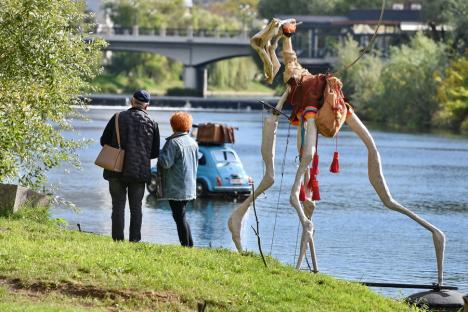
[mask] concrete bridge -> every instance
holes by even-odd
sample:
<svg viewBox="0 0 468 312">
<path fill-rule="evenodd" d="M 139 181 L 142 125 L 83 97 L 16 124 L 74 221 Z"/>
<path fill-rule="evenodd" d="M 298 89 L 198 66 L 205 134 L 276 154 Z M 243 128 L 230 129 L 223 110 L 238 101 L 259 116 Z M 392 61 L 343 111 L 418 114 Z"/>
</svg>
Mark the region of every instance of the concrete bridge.
<svg viewBox="0 0 468 312">
<path fill-rule="evenodd" d="M 202 94 L 206 94 L 207 84 L 207 73 L 206 66 L 211 63 L 230 58 L 244 56 L 248 56 L 252 54 L 247 33 L 243 32 L 226 32 L 204 31 L 198 30 L 195 32 L 190 29 L 163 29 L 156 32 L 134 27 L 131 29 L 123 29 L 115 28 L 99 32 L 98 35 L 105 39 L 109 44 L 106 49 L 110 51 L 121 51 L 144 52 L 156 53 L 181 62 L 184 66 L 184 87 L 197 90 Z"/>
<path fill-rule="evenodd" d="M 173 29 L 147 30 L 136 27 L 130 28 L 109 28 L 99 30 L 98 35 L 106 40 L 109 44 L 105 49 L 111 51 L 124 51 L 156 53 L 181 62 L 184 66 L 184 84 L 186 88 L 198 90 L 200 94 L 206 94 L 207 86 L 207 73 L 206 66 L 211 63 L 230 58 L 253 55 L 253 51 L 250 46 L 248 33 L 244 31 L 238 31 L 224 32 L 213 30 Z M 302 64 L 331 64 L 335 61 L 333 57 L 321 55 L 314 53 L 317 57 L 300 58 Z"/>
</svg>

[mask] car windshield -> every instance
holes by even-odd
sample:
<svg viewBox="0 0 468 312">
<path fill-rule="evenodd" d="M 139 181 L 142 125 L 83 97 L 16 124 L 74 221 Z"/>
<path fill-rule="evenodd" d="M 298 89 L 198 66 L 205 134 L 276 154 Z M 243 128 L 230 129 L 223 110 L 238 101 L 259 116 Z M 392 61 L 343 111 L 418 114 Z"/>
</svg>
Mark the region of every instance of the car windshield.
<svg viewBox="0 0 468 312">
<path fill-rule="evenodd" d="M 212 153 L 216 163 L 223 163 L 236 162 L 237 160 L 236 156 L 235 155 L 232 151 L 224 150 L 220 150 L 218 151 L 213 151 Z"/>
</svg>

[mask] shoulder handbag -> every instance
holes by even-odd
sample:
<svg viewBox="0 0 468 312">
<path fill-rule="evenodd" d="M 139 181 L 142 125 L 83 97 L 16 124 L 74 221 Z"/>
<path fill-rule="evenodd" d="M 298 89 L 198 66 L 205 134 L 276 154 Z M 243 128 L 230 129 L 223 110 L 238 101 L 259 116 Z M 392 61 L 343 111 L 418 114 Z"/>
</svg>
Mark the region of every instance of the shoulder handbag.
<svg viewBox="0 0 468 312">
<path fill-rule="evenodd" d="M 124 160 L 125 152 L 124 150 L 120 148 L 120 138 L 119 127 L 118 123 L 119 113 L 116 113 L 115 118 L 115 127 L 117 139 L 118 148 L 115 148 L 106 144 L 103 147 L 95 161 L 96 165 L 110 171 L 118 172 L 122 172 Z"/>
</svg>

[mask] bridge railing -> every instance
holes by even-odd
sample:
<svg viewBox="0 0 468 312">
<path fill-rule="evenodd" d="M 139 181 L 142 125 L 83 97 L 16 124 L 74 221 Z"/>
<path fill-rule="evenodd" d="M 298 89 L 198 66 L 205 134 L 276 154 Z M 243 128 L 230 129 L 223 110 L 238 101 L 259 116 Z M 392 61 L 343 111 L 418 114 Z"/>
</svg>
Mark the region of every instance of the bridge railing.
<svg viewBox="0 0 468 312">
<path fill-rule="evenodd" d="M 346 38 L 350 35 L 357 41 L 360 47 L 366 47 L 373 34 L 355 34 L 351 32 L 344 33 L 332 32 L 319 33 L 310 31 L 304 32 L 298 31 L 295 38 L 294 43 L 295 50 L 300 58 L 317 59 L 336 58 L 338 50 L 337 47 L 343 43 Z M 169 37 L 185 39 L 190 38 L 213 38 L 240 39 L 248 45 L 247 38 L 252 34 L 245 30 L 232 30 L 228 31 L 216 29 L 171 28 L 142 28 L 135 26 L 133 27 L 124 27 L 100 28 L 97 33 L 98 35 L 131 36 L 155 36 L 155 40 L 161 40 L 162 37 Z M 383 33 L 377 35 L 374 46 L 380 53 L 384 57 L 388 56 L 389 47 L 399 43 L 406 38 L 400 33 Z"/>
<path fill-rule="evenodd" d="M 191 38 L 196 37 L 231 38 L 247 38 L 249 33 L 245 30 L 230 30 L 208 29 L 179 28 L 143 28 L 136 26 L 131 27 L 103 27 L 98 30 L 98 35 L 121 35 L 142 36 L 140 35 L 149 36 L 172 37 L 187 37 Z"/>
</svg>

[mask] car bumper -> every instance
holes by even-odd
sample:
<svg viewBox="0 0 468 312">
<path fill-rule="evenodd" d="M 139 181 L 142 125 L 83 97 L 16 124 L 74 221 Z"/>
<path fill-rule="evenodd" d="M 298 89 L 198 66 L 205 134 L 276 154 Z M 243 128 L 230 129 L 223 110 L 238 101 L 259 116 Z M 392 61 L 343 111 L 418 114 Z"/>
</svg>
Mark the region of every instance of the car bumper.
<svg viewBox="0 0 468 312">
<path fill-rule="evenodd" d="M 246 193 L 250 193 L 251 191 L 251 186 L 239 185 L 241 186 L 217 186 L 213 188 L 213 192 L 231 192 Z"/>
</svg>

